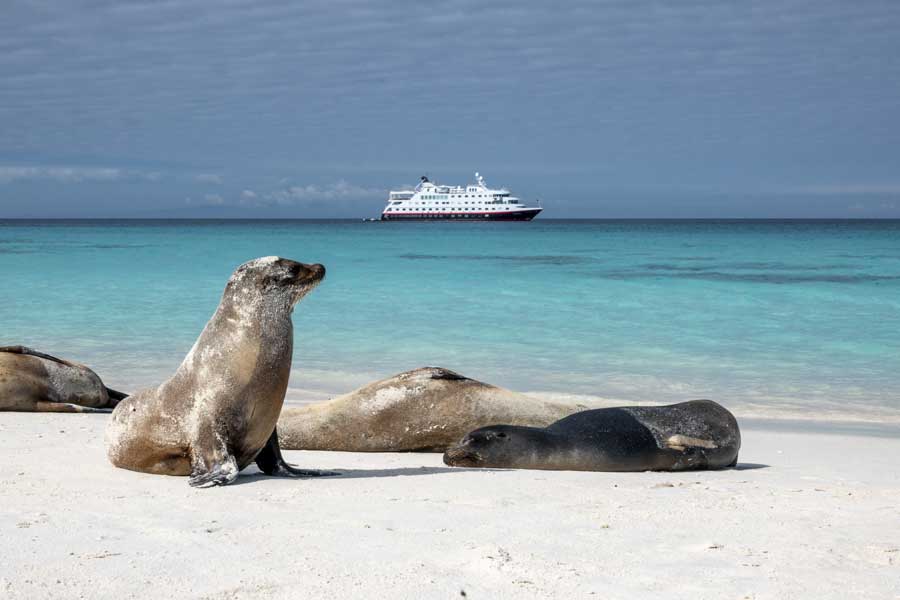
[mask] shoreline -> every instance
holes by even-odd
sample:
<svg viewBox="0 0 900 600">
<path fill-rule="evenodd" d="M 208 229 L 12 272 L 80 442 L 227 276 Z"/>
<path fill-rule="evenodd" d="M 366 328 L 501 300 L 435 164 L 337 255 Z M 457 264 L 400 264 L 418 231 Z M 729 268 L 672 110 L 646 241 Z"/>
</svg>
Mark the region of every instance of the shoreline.
<svg viewBox="0 0 900 600">
<path fill-rule="evenodd" d="M 752 407 L 735 403 L 729 404 L 711 397 L 734 413 L 742 429 L 747 428 L 780 431 L 839 433 L 853 435 L 883 437 L 900 437 L 900 411 L 884 410 L 869 410 L 859 414 L 850 410 L 825 412 L 824 416 L 810 414 L 810 410 L 789 410 L 778 406 L 766 407 L 757 401 Z M 522 394 L 550 402 L 581 404 L 585 405 L 585 410 L 630 405 L 662 405 L 670 402 L 637 401 L 546 391 L 526 391 Z M 337 392 L 289 387 L 285 400 L 285 407 L 298 406 L 327 401 L 357 388 Z M 681 402 L 696 398 L 686 396 Z"/>
</svg>

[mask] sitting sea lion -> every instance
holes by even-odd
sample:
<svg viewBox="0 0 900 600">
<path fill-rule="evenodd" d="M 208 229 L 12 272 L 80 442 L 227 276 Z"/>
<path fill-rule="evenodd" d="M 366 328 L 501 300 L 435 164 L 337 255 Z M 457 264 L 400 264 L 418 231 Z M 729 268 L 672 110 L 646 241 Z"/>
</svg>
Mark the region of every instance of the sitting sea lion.
<svg viewBox="0 0 900 600">
<path fill-rule="evenodd" d="M 736 465 L 741 439 L 736 419 L 727 409 L 710 400 L 696 400 L 665 406 L 625 407 L 588 410 L 568 416 L 545 428 L 538 428 L 501 425 L 482 428 L 471 432 L 444 454 L 444 462 L 449 466 L 590 471 L 671 471 L 726 468 Z"/>
<path fill-rule="evenodd" d="M 293 334 L 291 315 L 294 305 L 321 282 L 326 272 L 322 264 L 308 265 L 276 257 L 265 257 L 242 264 L 229 279 L 218 308 L 174 375 L 155 389 L 144 390 L 118 404 L 106 429 L 108 459 L 117 467 L 154 474 L 190 475 L 189 484 L 196 487 L 229 484 L 253 460 L 265 474 L 302 477 L 333 474 L 324 472 L 298 470 L 284 463 L 279 449 L 276 424 L 286 392 L 291 366 Z"/>
<path fill-rule="evenodd" d="M 439 367 L 424 367 L 369 384 L 352 392 L 328 401 L 295 408 L 284 409 L 278 423 L 282 446 L 287 449 L 302 450 L 327 450 L 367 452 L 412 451 L 443 451 L 472 429 L 498 423 L 538 426 L 548 425 L 564 416 L 586 408 L 582 405 L 567 405 L 541 401 L 528 396 L 480 382 Z"/>
<path fill-rule="evenodd" d="M 114 408 L 127 394 L 106 388 L 97 374 L 86 366 L 45 354 L 23 346 L 0 347 L 0 411 L 43 412 L 103 412 Z"/>
</svg>

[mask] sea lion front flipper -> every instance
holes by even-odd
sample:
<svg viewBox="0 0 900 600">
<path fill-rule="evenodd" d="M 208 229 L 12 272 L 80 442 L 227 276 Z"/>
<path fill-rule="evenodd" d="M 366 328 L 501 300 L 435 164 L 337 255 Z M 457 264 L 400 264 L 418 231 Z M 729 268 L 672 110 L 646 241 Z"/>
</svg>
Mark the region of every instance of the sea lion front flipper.
<svg viewBox="0 0 900 600">
<path fill-rule="evenodd" d="M 234 481 L 238 477 L 239 470 L 234 456 L 230 455 L 223 461 L 209 465 L 194 463 L 188 482 L 190 486 L 201 488 L 226 485 Z"/>
<path fill-rule="evenodd" d="M 256 457 L 255 461 L 260 470 L 267 475 L 275 476 L 304 478 L 309 477 L 332 476 L 340 475 L 340 473 L 331 471 L 309 470 L 298 469 L 285 462 L 281 453 L 277 435 L 277 427 L 272 433 L 266 444 Z"/>
<path fill-rule="evenodd" d="M 196 487 L 201 488 L 226 485 L 232 482 L 237 478 L 238 470 L 234 457 L 230 456 L 228 460 L 223 463 L 215 464 L 208 470 L 200 470 L 196 468 L 192 471 L 188 482 L 191 487 Z"/>
<path fill-rule="evenodd" d="M 214 432 L 211 424 L 202 426 L 197 438 L 201 442 L 190 450 L 192 470 L 189 479 L 189 485 L 193 487 L 209 487 L 229 484 L 237 478 L 239 470 L 235 457 L 228 449 L 222 436 Z"/>
</svg>

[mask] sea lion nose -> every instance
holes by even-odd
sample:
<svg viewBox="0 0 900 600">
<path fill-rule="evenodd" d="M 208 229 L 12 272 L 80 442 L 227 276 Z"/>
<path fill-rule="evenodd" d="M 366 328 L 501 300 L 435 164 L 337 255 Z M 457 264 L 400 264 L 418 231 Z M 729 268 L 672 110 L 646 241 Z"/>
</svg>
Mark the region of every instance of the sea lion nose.
<svg viewBox="0 0 900 600">
<path fill-rule="evenodd" d="M 308 266 L 309 270 L 312 271 L 313 276 L 319 279 L 324 278 L 326 271 L 325 267 L 321 264 L 317 263 Z"/>
<path fill-rule="evenodd" d="M 449 448 L 445 451 L 443 458 L 443 462 L 449 466 L 454 466 L 455 463 L 471 458 L 471 454 L 467 448 L 463 444 L 459 444 Z"/>
</svg>

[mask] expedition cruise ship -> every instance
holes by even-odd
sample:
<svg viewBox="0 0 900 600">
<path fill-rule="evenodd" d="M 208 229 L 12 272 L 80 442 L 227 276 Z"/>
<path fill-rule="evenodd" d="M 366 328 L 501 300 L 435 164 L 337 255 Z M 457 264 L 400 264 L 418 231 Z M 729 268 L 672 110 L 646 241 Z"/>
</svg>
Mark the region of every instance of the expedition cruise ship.
<svg viewBox="0 0 900 600">
<path fill-rule="evenodd" d="M 393 190 L 389 192 L 388 203 L 381 215 L 381 220 L 455 220 L 460 219 L 479 220 L 530 221 L 542 211 L 541 207 L 526 206 L 517 197 L 512 197 L 509 191 L 503 188 L 493 189 L 487 187 L 482 176 L 476 172 L 476 183 L 465 187 L 438 185 L 430 181 L 425 176 L 421 177 L 421 182 L 412 190 Z"/>
</svg>

